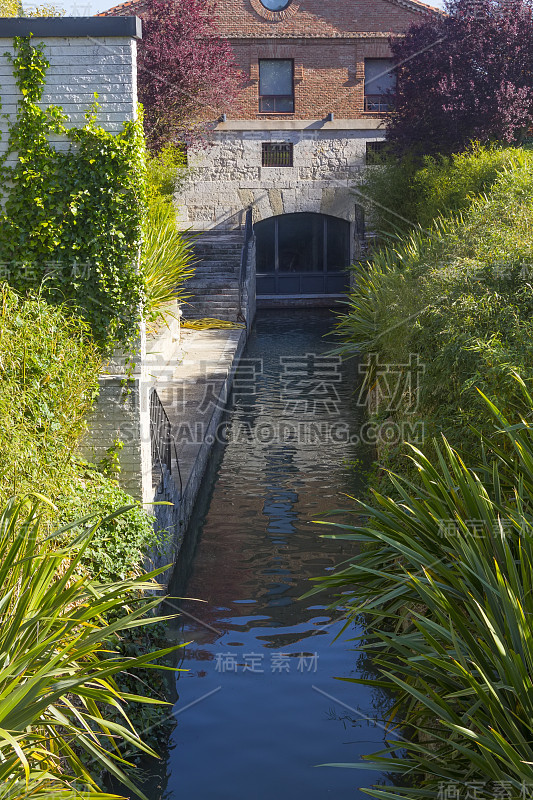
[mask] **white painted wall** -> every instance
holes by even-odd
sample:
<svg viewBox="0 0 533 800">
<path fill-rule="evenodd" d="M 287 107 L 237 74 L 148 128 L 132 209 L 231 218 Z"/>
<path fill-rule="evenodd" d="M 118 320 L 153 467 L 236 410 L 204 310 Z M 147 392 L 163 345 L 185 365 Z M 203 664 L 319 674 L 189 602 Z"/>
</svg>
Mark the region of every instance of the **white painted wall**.
<svg viewBox="0 0 533 800">
<path fill-rule="evenodd" d="M 84 125 L 85 114 L 94 102 L 97 91 L 99 107 L 96 121 L 108 131 L 117 132 L 121 129 L 124 121 L 134 119 L 136 114 L 137 81 L 136 74 L 136 40 L 129 37 L 68 37 L 47 37 L 46 39 L 35 37 L 34 43 L 44 42 L 46 56 L 50 63 L 41 107 L 55 104 L 62 106 L 69 118 L 68 127 Z M 12 66 L 5 54 L 15 55 L 12 39 L 0 38 L 0 94 L 2 105 L 1 113 L 14 117 L 20 96 L 13 74 Z M 2 117 L 0 121 L 0 153 L 6 150 L 8 122 Z M 60 148 L 65 148 L 68 144 L 55 137 L 54 144 Z"/>
</svg>

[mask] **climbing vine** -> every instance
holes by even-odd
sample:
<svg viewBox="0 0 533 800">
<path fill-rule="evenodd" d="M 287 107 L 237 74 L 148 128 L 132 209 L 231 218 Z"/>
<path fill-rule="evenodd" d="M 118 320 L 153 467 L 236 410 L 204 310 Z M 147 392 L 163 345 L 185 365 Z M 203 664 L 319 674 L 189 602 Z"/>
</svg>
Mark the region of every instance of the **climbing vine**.
<svg viewBox="0 0 533 800">
<path fill-rule="evenodd" d="M 31 37 L 16 37 L 14 41 L 15 55 L 6 54 L 12 64 L 15 80 L 21 95 L 15 119 L 9 122 L 7 149 L 0 162 L 0 277 L 22 293 L 38 288 L 49 301 L 69 304 L 89 322 L 96 341 L 103 347 L 131 343 L 137 334 L 139 311 L 144 299 L 144 284 L 138 269 L 139 246 L 145 210 L 145 147 L 141 121 L 127 121 L 120 132 L 114 135 L 96 124 L 98 100 L 87 110 L 83 127 L 71 127 L 62 108 L 56 105 L 40 106 L 49 65 L 43 44 L 31 44 Z M 66 142 L 66 149 L 56 149 L 51 142 L 55 139 Z"/>
</svg>

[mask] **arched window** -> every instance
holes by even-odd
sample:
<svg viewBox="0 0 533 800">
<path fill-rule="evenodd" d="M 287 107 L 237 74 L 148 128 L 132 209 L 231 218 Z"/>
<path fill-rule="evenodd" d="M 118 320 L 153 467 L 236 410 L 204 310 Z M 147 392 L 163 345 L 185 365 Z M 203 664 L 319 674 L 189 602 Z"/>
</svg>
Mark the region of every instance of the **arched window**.
<svg viewBox="0 0 533 800">
<path fill-rule="evenodd" d="M 289 4 L 292 0 L 260 0 L 263 6 L 269 10 L 274 11 L 280 11 L 285 9 Z"/>
</svg>

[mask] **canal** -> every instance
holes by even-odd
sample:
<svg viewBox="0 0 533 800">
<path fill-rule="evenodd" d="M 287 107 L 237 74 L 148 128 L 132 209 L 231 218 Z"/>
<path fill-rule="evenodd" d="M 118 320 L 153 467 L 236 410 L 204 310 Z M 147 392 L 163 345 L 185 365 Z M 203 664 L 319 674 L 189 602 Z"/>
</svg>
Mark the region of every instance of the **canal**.
<svg viewBox="0 0 533 800">
<path fill-rule="evenodd" d="M 359 441 L 363 410 L 356 401 L 357 362 L 342 363 L 330 354 L 334 314 L 320 310 L 260 311 L 238 372 L 233 393 L 169 593 L 193 599 L 181 601 L 181 615 L 169 632 L 173 640 L 188 643 L 182 651 L 176 681 L 175 726 L 170 737 L 163 770 L 149 781 L 146 790 L 152 800 L 268 800 L 364 798 L 358 786 L 369 786 L 380 777 L 373 772 L 317 766 L 329 762 L 353 762 L 383 746 L 379 697 L 365 687 L 337 679 L 360 677 L 365 668 L 350 638 L 361 632 L 353 628 L 336 639 L 342 627 L 341 613 L 328 610 L 331 595 L 300 599 L 310 587 L 309 578 L 325 574 L 353 553 L 354 544 L 320 538 L 328 529 L 313 522 L 332 509 L 344 509 L 343 518 L 354 505 L 348 496 L 360 496 L 364 490 L 365 448 Z"/>
</svg>

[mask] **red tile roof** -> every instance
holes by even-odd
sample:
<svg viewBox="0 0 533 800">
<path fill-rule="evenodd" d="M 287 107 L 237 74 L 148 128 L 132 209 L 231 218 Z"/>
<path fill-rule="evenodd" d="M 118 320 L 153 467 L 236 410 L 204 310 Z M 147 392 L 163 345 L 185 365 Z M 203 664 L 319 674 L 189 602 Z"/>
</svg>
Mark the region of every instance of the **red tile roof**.
<svg viewBox="0 0 533 800">
<path fill-rule="evenodd" d="M 119 14 L 121 15 L 125 12 L 134 11 L 136 8 L 138 12 L 142 12 L 145 3 L 141 0 L 129 0 L 112 7 L 105 11 L 101 12 L 95 16 L 108 16 Z M 422 2 L 419 0 L 390 0 L 388 1 L 408 8 L 417 7 L 416 10 L 420 10 L 424 13 L 441 14 L 445 13 L 441 9 Z"/>
</svg>

